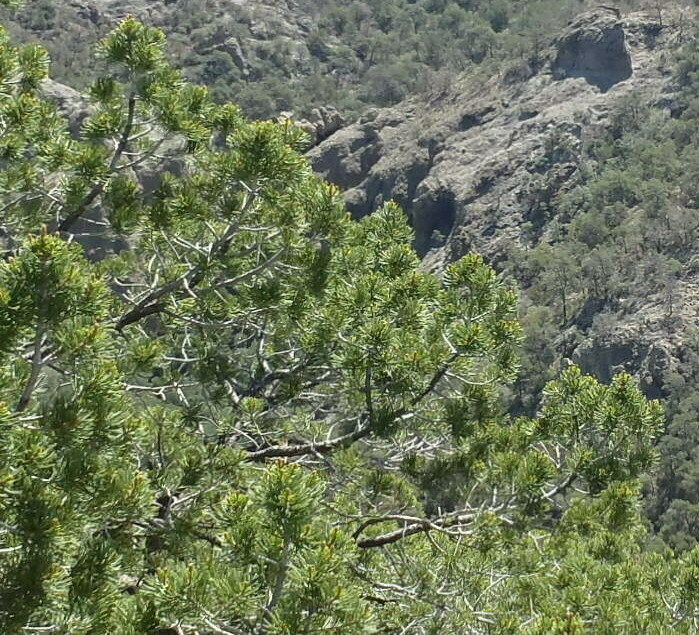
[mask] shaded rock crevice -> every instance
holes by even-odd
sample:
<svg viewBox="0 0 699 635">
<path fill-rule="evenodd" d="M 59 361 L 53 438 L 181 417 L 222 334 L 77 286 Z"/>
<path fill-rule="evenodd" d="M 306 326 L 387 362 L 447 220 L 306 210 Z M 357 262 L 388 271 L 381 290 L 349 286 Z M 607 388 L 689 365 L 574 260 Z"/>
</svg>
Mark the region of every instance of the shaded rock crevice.
<svg viewBox="0 0 699 635">
<path fill-rule="evenodd" d="M 451 189 L 445 187 L 440 189 L 426 191 L 422 197 L 417 200 L 408 216 L 415 233 L 415 249 L 422 258 L 432 249 L 442 247 L 452 232 L 455 224 L 457 209 L 454 194 Z"/>
</svg>

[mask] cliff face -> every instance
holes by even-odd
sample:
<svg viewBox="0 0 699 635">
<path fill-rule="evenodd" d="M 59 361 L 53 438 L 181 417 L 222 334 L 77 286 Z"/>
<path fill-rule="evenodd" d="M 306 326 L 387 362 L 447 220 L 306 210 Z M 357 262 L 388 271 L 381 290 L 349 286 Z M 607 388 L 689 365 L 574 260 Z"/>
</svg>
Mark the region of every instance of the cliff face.
<svg viewBox="0 0 699 635">
<path fill-rule="evenodd" d="M 557 197 L 575 183 L 583 162 L 583 148 L 611 124 L 612 113 L 621 100 L 633 100 L 671 110 L 672 57 L 683 36 L 679 18 L 661 26 L 653 13 L 634 13 L 621 17 L 612 11 L 601 9 L 578 16 L 536 63 L 522 63 L 482 82 L 465 79 L 427 102 L 412 100 L 390 109 L 371 112 L 355 124 L 339 131 L 308 154 L 317 172 L 347 190 L 347 204 L 356 217 L 364 216 L 392 197 L 404 207 L 416 231 L 416 244 L 428 269 L 437 270 L 471 250 L 481 253 L 498 267 L 513 253 L 549 240 Z M 560 336 L 559 351 L 604 379 L 624 367 L 638 373 L 649 394 L 658 397 L 661 378 L 682 345 L 682 334 L 698 320 L 690 308 L 676 311 L 669 326 L 660 298 L 649 297 L 627 309 L 624 325 L 579 337 L 580 326 L 573 324 Z M 699 287 L 689 278 L 678 284 L 678 307 L 692 307 L 692 298 L 699 298 Z"/>
<path fill-rule="evenodd" d="M 426 103 L 414 99 L 391 109 L 370 112 L 355 124 L 340 131 L 308 153 L 313 166 L 323 176 L 347 190 L 348 206 L 356 216 L 368 215 L 390 197 L 398 201 L 411 217 L 417 236 L 417 244 L 430 268 L 438 268 L 474 248 L 495 262 L 515 243 L 522 243 L 522 226 L 528 222 L 541 226 L 545 220 L 536 216 L 541 199 L 553 199 L 578 171 L 582 145 L 608 124 L 610 112 L 617 101 L 630 96 L 649 101 L 661 101 L 670 81 L 669 53 L 680 36 L 675 28 L 658 29 L 658 23 L 647 14 L 632 14 L 620 20 L 611 12 L 604 10 L 580 15 L 546 53 L 537 70 L 526 62 L 480 84 L 466 80 Z"/>
</svg>

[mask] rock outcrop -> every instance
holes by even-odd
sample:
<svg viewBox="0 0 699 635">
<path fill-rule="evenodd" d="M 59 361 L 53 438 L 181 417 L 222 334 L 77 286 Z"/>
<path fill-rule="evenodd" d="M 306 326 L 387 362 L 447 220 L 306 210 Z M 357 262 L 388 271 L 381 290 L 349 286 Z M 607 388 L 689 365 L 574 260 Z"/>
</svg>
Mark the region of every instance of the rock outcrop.
<svg viewBox="0 0 699 635">
<path fill-rule="evenodd" d="M 236 37 L 229 37 L 222 43 L 214 47 L 215 48 L 228 54 L 231 58 L 236 66 L 241 72 L 246 79 L 251 75 L 251 66 L 243 50 L 240 40 Z"/>
<path fill-rule="evenodd" d="M 277 120 L 291 120 L 308 134 L 311 142 L 311 146 L 315 146 L 328 138 L 336 132 L 344 127 L 347 122 L 334 106 L 322 106 L 313 109 L 307 119 L 298 120 L 295 116 L 293 112 L 281 112 Z"/>
<path fill-rule="evenodd" d="M 666 101 L 671 79 L 668 52 L 678 45 L 681 34 L 671 26 L 659 27 L 656 16 L 639 12 L 620 18 L 610 11 L 603 9 L 579 15 L 539 61 L 522 62 L 483 82 L 465 79 L 426 102 L 414 99 L 393 108 L 373 111 L 353 125 L 342 129 L 308 153 L 317 172 L 345 189 L 348 207 L 357 218 L 373 212 L 384 202 L 393 198 L 404 207 L 416 232 L 416 244 L 426 268 L 436 271 L 471 250 L 481 253 L 496 267 L 517 249 L 527 249 L 546 236 L 551 207 L 559 193 L 572 186 L 580 166 L 583 147 L 608 126 L 616 103 L 626 97 L 661 105 Z M 624 332 L 597 332 L 588 325 L 585 337 L 563 334 L 560 348 L 586 370 L 604 378 L 623 367 L 636 371 L 649 395 L 657 396 L 661 377 L 678 342 L 670 342 L 663 312 L 650 300 L 630 317 Z M 570 348 L 565 340 L 578 342 Z"/>
<path fill-rule="evenodd" d="M 483 82 L 463 78 L 446 93 L 426 102 L 414 98 L 393 108 L 370 111 L 356 123 L 338 131 L 307 154 L 316 171 L 345 190 L 349 208 L 357 218 L 372 212 L 385 201 L 393 198 L 404 207 L 416 231 L 417 245 L 429 268 L 438 269 L 473 248 L 497 263 L 513 245 L 527 246 L 523 226 L 537 231 L 545 225 L 546 205 L 576 174 L 583 145 L 607 126 L 610 111 L 619 99 L 634 94 L 650 101 L 661 101 L 670 76 L 664 52 L 676 42 L 679 34 L 670 27 L 658 31 L 656 21 L 646 13 L 631 14 L 622 20 L 605 9 L 580 15 L 556 41 L 538 65 L 523 63 Z"/>
<path fill-rule="evenodd" d="M 616 84 L 630 78 L 633 72 L 631 57 L 626 44 L 625 32 L 621 21 L 614 12 L 582 14 L 556 42 L 555 47 L 557 51 L 552 68 L 554 77 L 559 79 L 581 77 L 601 90 L 606 91 Z"/>
<path fill-rule="evenodd" d="M 83 122 L 90 112 L 90 108 L 89 104 L 82 94 L 70 87 L 49 79 L 45 79 L 41 86 L 41 91 L 44 97 L 54 103 L 61 114 L 68 121 L 71 134 L 77 135 Z"/>
</svg>

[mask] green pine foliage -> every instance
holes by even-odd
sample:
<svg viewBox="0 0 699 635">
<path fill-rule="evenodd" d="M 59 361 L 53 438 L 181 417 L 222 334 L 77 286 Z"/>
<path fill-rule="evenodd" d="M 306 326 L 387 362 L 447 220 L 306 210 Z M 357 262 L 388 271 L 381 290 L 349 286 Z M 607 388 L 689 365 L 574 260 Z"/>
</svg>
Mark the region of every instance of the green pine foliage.
<svg viewBox="0 0 699 635">
<path fill-rule="evenodd" d="M 681 291 L 697 272 L 698 202 L 699 155 L 696 148 L 696 131 L 699 123 L 697 34 L 686 33 L 686 43 L 674 61 L 674 85 L 666 100 L 644 107 L 634 97 L 616 104 L 610 128 L 575 152 L 579 169 L 569 192 L 558 194 L 543 213 L 549 217 L 537 227 L 531 226 L 532 249 L 511 253 L 507 269 L 525 287 L 526 307 L 523 319 L 526 337 L 516 408 L 529 413 L 537 409 L 539 389 L 556 367 L 562 351 L 590 337 L 603 337 L 611 330 L 637 320 L 636 311 L 652 298 L 656 328 L 667 340 L 679 334 L 682 344 L 672 364 L 659 372 L 648 389 L 663 397 L 667 418 L 666 431 L 659 444 L 661 457 L 659 473 L 646 486 L 646 511 L 660 543 L 682 552 L 693 548 L 699 543 L 698 502 L 699 465 L 697 461 L 699 406 L 696 390 L 699 369 L 697 332 L 685 328 L 686 322 L 677 318 L 693 301 Z M 564 139 L 553 139 L 551 145 L 568 152 Z"/>
<path fill-rule="evenodd" d="M 0 42 L 0 235 L 4 244 L 0 270 L 0 633 L 124 634 L 128 635 L 360 633 L 695 633 L 699 627 L 698 551 L 679 558 L 646 551 L 638 479 L 653 466 L 663 419 L 660 404 L 645 399 L 627 374 L 604 386 L 572 366 L 546 387 L 536 416 L 513 418 L 501 408 L 501 391 L 515 377 L 521 336 L 514 293 L 477 255 L 468 255 L 437 277 L 421 270 L 404 215 L 393 203 L 358 223 L 349 219 L 338 190 L 315 177 L 300 153 L 307 139 L 293 124 L 245 121 L 236 106 L 215 104 L 205 88 L 189 84 L 167 63 L 163 33 L 127 18 L 98 45 L 101 74 L 89 91 L 93 109 L 77 138 L 70 137 L 67 124 L 36 92 L 47 70 L 46 55 L 37 47 L 14 47 L 3 32 Z M 155 188 L 145 192 L 139 177 L 146 168 L 157 178 Z"/>
</svg>

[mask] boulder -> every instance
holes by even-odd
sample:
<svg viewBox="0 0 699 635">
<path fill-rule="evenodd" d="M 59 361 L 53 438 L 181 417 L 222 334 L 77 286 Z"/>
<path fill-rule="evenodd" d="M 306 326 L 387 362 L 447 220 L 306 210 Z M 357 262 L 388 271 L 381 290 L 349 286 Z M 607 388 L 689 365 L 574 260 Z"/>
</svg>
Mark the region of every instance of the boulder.
<svg viewBox="0 0 699 635">
<path fill-rule="evenodd" d="M 311 124 L 315 126 L 318 143 L 325 140 L 344 126 L 346 122 L 340 113 L 333 106 L 327 106 L 313 109 L 309 119 Z"/>
<path fill-rule="evenodd" d="M 90 113 L 90 106 L 87 100 L 77 91 L 70 87 L 55 81 L 49 79 L 42 81 L 41 90 L 42 95 L 55 104 L 61 114 L 68 120 L 70 132 L 73 136 L 77 135 L 83 122 Z"/>
<path fill-rule="evenodd" d="M 293 112 L 281 112 L 277 120 L 291 120 L 299 127 L 305 131 L 311 138 L 311 146 L 315 146 L 325 140 L 345 126 L 346 122 L 343 116 L 332 106 L 324 106 L 313 109 L 308 119 L 296 120 L 295 116 Z"/>
<path fill-rule="evenodd" d="M 617 14 L 609 11 L 583 13 L 571 24 L 567 30 L 555 43 L 556 55 L 552 68 L 555 79 L 574 78 L 583 78 L 588 82 L 603 91 L 609 90 L 612 86 L 629 78 L 633 73 L 631 57 L 626 44 L 624 28 Z"/>
<path fill-rule="evenodd" d="M 220 50 L 228 54 L 232 58 L 233 62 L 245 77 L 249 77 L 251 70 L 250 64 L 245 55 L 241 44 L 238 38 L 234 37 L 230 37 L 217 47 Z"/>
</svg>

